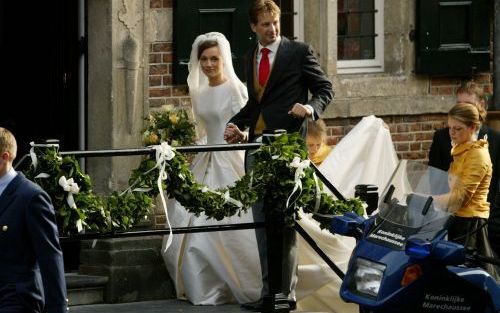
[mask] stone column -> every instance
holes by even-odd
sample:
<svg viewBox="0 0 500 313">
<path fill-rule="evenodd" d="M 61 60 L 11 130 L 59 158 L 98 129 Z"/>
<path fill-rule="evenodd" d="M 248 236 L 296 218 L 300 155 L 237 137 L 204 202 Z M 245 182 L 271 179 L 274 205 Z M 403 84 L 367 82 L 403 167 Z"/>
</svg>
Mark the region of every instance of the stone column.
<svg viewBox="0 0 500 313">
<path fill-rule="evenodd" d="M 336 67 L 337 57 L 337 1 L 333 0 L 319 0 L 317 1 L 307 1 L 307 5 L 304 6 L 304 20 L 308 22 L 304 24 L 304 41 L 312 45 L 317 58 L 326 74 L 331 78 L 337 73 Z"/>
<path fill-rule="evenodd" d="M 141 131 L 143 127 L 144 109 L 144 102 L 143 75 L 145 60 L 143 51 L 144 23 L 144 7 L 149 5 L 149 0 L 140 1 L 132 0 L 88 0 L 88 135 L 88 149 L 109 149 L 141 147 Z M 101 192 L 106 192 L 110 190 L 121 190 L 127 186 L 131 170 L 137 166 L 140 157 L 112 157 L 108 158 L 88 158 L 87 172 L 91 175 L 96 191 Z"/>
</svg>

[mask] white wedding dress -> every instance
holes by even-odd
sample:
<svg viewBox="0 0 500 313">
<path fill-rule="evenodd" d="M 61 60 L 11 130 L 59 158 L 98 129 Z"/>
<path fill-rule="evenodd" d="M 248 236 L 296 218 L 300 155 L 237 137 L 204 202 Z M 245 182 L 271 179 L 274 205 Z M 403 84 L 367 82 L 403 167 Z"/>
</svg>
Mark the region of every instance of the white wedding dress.
<svg viewBox="0 0 500 313">
<path fill-rule="evenodd" d="M 262 286 L 260 266 L 254 230 L 245 230 L 173 235 L 173 243 L 163 255 L 169 273 L 175 285 L 178 297 L 189 300 L 194 304 L 214 305 L 231 302 L 247 303 L 258 300 Z M 319 169 L 345 197 L 353 197 L 355 184 L 375 184 L 382 191 L 397 163 L 397 158 L 389 131 L 384 126 L 382 120 L 373 116 L 364 118 L 344 137 L 323 162 Z M 337 276 L 300 236 L 298 236 L 299 279 L 296 291 L 298 310 L 345 313 L 358 312 L 358 306 L 343 302 L 339 295 L 341 281 Z M 228 83 L 215 87 L 210 87 L 200 93 L 204 103 L 192 102 L 198 124 L 206 130 L 207 144 L 224 144 L 223 133 L 227 121 L 242 106 L 233 99 L 228 98 Z M 242 151 L 214 152 L 198 153 L 193 161 L 192 170 L 197 180 L 212 188 L 230 185 L 244 174 Z M 332 234 L 327 230 L 321 230 L 318 223 L 308 214 L 303 214 L 299 223 L 339 267 L 344 271 L 355 243 L 352 238 Z M 171 199 L 168 206 L 169 217 L 173 227 L 253 222 L 251 212 L 239 217 L 229 217 L 220 222 L 208 220 L 202 215 L 198 217 L 186 212 L 184 208 Z"/>
<path fill-rule="evenodd" d="M 163 255 L 169 273 L 175 285 L 178 298 L 186 299 L 197 305 L 214 305 L 233 302 L 246 303 L 258 300 L 262 286 L 261 272 L 254 229 L 173 235 L 173 243 Z M 207 87 L 200 91 L 197 101 L 193 101 L 193 108 L 198 126 L 206 131 L 206 145 L 224 144 L 223 135 L 226 123 L 244 105 L 238 97 L 232 97 L 231 85 L 228 81 L 216 87 Z M 195 156 L 192 166 L 192 171 L 197 181 L 213 189 L 230 185 L 244 176 L 244 151 L 219 151 L 199 153 Z M 225 218 L 222 222 L 207 218 L 203 215 L 196 217 L 187 211 L 174 200 L 169 200 L 168 212 L 172 227 L 194 226 L 224 224 L 251 223 L 253 219 L 250 210 L 244 215 Z"/>
</svg>

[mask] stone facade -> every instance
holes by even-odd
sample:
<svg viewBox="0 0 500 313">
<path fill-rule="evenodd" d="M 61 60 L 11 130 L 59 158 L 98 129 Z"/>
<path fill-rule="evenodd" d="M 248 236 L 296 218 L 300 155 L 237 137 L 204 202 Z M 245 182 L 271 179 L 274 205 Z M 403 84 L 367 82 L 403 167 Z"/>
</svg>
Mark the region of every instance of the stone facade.
<svg viewBox="0 0 500 313">
<path fill-rule="evenodd" d="M 384 0 L 385 69 L 383 73 L 363 74 L 337 74 L 337 49 L 336 45 L 337 19 L 337 1 L 316 0 L 308 1 L 303 13 L 306 22 L 304 26 L 304 40 L 312 45 L 324 70 L 333 81 L 336 94 L 333 102 L 323 115 L 329 127 L 329 142 L 334 144 L 344 136 L 362 116 L 375 115 L 383 118 L 389 126 L 399 157 L 426 161 L 433 130 L 444 126 L 448 109 L 454 104 L 454 94 L 460 83 L 462 78 L 452 77 L 433 78 L 426 76 L 418 76 L 413 73 L 414 63 L 414 44 L 408 36 L 415 23 L 414 1 Z M 175 106 L 189 107 L 190 103 L 186 87 L 172 85 L 172 36 L 168 36 L 164 41 L 151 42 L 149 54 L 149 108 L 153 109 L 165 104 L 171 104 Z M 150 9 L 153 15 L 163 15 L 165 19 L 162 24 L 172 24 L 171 13 L 173 4 L 169 1 L 151 1 Z M 492 79 L 490 73 L 480 73 L 473 78 L 483 86 L 486 93 L 492 93 Z"/>
</svg>

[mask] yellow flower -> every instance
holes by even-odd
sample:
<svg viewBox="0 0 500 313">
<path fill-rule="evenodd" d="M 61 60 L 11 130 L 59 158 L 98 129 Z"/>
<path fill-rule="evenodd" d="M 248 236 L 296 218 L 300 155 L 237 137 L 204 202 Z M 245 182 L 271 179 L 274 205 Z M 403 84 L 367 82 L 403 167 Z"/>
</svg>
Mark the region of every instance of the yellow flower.
<svg viewBox="0 0 500 313">
<path fill-rule="evenodd" d="M 150 134 L 148 138 L 149 144 L 150 144 L 154 145 L 159 143 L 159 138 L 157 134 L 153 133 L 151 134 Z"/>
<path fill-rule="evenodd" d="M 169 114 L 169 119 L 172 124 L 176 124 L 178 120 L 178 117 L 176 113 L 173 113 Z"/>
</svg>

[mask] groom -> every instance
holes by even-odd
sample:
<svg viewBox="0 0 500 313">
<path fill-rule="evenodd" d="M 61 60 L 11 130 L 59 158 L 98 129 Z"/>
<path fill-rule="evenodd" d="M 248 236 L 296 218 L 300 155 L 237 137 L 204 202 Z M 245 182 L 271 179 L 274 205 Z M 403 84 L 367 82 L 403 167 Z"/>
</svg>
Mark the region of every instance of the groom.
<svg viewBox="0 0 500 313">
<path fill-rule="evenodd" d="M 317 119 L 331 101 L 333 97 L 332 85 L 321 69 L 309 45 L 300 42 L 292 41 L 280 36 L 280 8 L 271 0 L 259 0 L 254 2 L 249 11 L 250 25 L 258 40 L 257 45 L 247 54 L 246 77 L 249 99 L 247 103 L 228 123 L 224 134 L 225 140 L 229 143 L 257 141 L 265 130 L 285 129 L 288 133 L 299 132 L 305 137 L 307 130 L 307 119 Z M 283 284 L 281 292 L 287 296 L 293 309 L 295 305 L 295 289 L 297 278 L 296 232 L 290 228 L 285 230 L 283 243 L 285 252 L 283 264 Z M 263 278 L 263 287 L 261 298 L 269 293 L 267 266 L 266 233 L 264 229 L 256 229 L 256 233 Z M 253 208 L 254 222 L 261 222 L 265 220 L 265 215 L 261 206 Z M 260 309 L 259 304 L 250 308 Z M 243 130 L 249 128 L 248 136 Z M 312 94 L 308 100 L 308 92 Z"/>
</svg>

